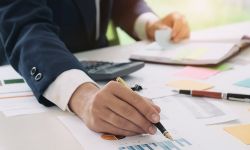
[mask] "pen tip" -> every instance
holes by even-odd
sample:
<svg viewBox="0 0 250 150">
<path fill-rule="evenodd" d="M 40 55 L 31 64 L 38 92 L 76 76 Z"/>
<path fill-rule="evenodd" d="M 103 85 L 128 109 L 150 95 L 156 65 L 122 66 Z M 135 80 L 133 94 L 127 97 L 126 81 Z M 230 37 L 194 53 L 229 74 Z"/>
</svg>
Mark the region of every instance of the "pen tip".
<svg viewBox="0 0 250 150">
<path fill-rule="evenodd" d="M 169 134 L 168 132 L 164 134 L 165 137 L 171 140 L 173 140 L 172 135 L 171 137 L 170 132 Z"/>
</svg>

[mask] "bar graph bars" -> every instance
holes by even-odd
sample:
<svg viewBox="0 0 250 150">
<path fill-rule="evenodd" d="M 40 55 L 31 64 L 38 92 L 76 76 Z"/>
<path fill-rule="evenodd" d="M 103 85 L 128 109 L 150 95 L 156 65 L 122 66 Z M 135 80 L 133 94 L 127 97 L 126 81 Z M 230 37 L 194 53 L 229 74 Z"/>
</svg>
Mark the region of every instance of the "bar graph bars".
<svg viewBox="0 0 250 150">
<path fill-rule="evenodd" d="M 176 139 L 172 141 L 168 140 L 168 141 L 157 142 L 153 143 L 145 144 L 136 145 L 126 146 L 119 147 L 119 150 L 181 150 L 186 147 L 192 146 L 192 144 L 187 140 L 183 138 L 178 138 L 180 139 Z"/>
</svg>

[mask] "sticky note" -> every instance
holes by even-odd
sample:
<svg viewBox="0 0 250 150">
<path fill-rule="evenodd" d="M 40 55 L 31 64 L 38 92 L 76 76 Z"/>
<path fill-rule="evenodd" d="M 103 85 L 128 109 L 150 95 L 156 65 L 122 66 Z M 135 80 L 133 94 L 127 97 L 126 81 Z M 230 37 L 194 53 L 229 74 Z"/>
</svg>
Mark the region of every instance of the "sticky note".
<svg viewBox="0 0 250 150">
<path fill-rule="evenodd" d="M 172 29 L 170 28 L 165 28 L 163 29 L 157 30 L 155 33 L 155 41 L 163 48 L 164 48 L 168 47 L 169 43 L 170 39 L 171 41 L 171 37 Z"/>
<path fill-rule="evenodd" d="M 249 145 L 250 143 L 250 124 L 246 124 L 248 125 L 238 125 L 224 128 L 224 130 L 236 138 L 237 138 L 243 142 L 244 143 Z"/>
<path fill-rule="evenodd" d="M 180 89 L 193 90 L 204 90 L 209 89 L 213 87 L 213 85 L 207 83 L 197 82 L 199 81 L 185 80 L 174 80 L 176 81 L 171 81 L 168 83 L 166 84 L 169 86 L 176 89 Z"/>
<path fill-rule="evenodd" d="M 246 78 L 248 79 L 245 79 L 234 84 L 238 86 L 250 88 L 250 78 Z"/>
<path fill-rule="evenodd" d="M 198 79 L 205 79 L 209 78 L 209 77 L 214 75 L 220 72 L 217 70 L 210 69 L 206 68 L 198 67 L 193 67 L 189 66 L 187 67 L 186 67 L 182 70 L 175 74 L 178 76 L 181 76 L 186 77 Z"/>
<path fill-rule="evenodd" d="M 233 67 L 228 64 L 222 64 L 214 67 L 210 67 L 208 68 L 220 71 L 225 71 L 233 69 L 231 68 Z"/>
</svg>

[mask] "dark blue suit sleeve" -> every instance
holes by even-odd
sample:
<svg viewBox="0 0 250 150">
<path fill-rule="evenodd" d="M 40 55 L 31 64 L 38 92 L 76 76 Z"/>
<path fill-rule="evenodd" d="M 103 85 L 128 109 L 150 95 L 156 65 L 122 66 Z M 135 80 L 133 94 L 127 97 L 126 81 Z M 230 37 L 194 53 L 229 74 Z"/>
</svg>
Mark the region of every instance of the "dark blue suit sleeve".
<svg viewBox="0 0 250 150">
<path fill-rule="evenodd" d="M 63 72 L 70 69 L 78 69 L 83 70 L 82 66 L 66 47 L 64 43 L 60 40 L 58 35 L 59 29 L 53 22 L 53 15 L 45 0 L 0 0 L 0 35 L 1 41 L 9 62 L 17 72 L 19 72 L 25 79 L 39 101 L 41 103 L 48 106 L 53 104 L 44 98 L 42 95 L 47 88 L 55 79 L 59 75 Z M 30 71 L 35 68 L 32 72 Z"/>
<path fill-rule="evenodd" d="M 119 26 L 128 33 L 128 34 L 136 39 L 137 38 L 134 34 L 134 25 L 136 20 L 139 16 L 140 15 L 147 12 L 152 12 L 152 11 L 148 6 L 144 0 L 114 0 L 113 3 L 112 18 L 114 22 L 117 26 Z"/>
</svg>

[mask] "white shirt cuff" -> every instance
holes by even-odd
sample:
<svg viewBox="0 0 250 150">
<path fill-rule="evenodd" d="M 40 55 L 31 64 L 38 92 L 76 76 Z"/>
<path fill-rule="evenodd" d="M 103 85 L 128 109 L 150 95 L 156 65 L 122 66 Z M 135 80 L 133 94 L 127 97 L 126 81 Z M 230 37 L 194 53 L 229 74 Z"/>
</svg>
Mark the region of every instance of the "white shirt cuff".
<svg viewBox="0 0 250 150">
<path fill-rule="evenodd" d="M 72 69 L 62 73 L 57 77 L 55 81 L 53 81 L 45 91 L 43 95 L 44 97 L 52 102 L 60 108 L 65 111 L 66 110 L 70 111 L 68 107 L 68 104 L 70 99 L 72 95 L 79 86 L 84 83 L 90 82 L 95 84 L 96 85 L 97 85 L 86 73 L 80 70 L 76 69 Z"/>
<path fill-rule="evenodd" d="M 154 14 L 151 12 L 146 12 L 148 13 L 144 13 L 142 14 L 136 19 L 134 27 L 134 31 L 137 36 L 140 40 L 144 40 L 148 39 L 146 30 L 146 26 L 148 22 L 153 22 L 159 20 L 159 17 L 158 17 Z"/>
</svg>

